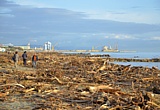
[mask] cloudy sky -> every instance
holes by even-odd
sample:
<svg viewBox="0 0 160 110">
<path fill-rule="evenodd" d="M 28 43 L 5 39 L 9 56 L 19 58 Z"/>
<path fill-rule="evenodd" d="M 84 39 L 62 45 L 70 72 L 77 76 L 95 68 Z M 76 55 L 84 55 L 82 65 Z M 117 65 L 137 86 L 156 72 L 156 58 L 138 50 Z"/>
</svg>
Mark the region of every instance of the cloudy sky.
<svg viewBox="0 0 160 110">
<path fill-rule="evenodd" d="M 11 43 L 15 45 L 24 45 L 29 42 L 33 45 L 42 45 L 49 40 L 54 46 L 56 43 L 55 49 L 91 49 L 93 45 L 96 49 L 101 49 L 103 45 L 115 47 L 118 43 L 119 50 L 125 50 L 148 51 L 155 51 L 160 52 L 160 0 L 0 0 L 0 43 L 2 44 Z"/>
</svg>

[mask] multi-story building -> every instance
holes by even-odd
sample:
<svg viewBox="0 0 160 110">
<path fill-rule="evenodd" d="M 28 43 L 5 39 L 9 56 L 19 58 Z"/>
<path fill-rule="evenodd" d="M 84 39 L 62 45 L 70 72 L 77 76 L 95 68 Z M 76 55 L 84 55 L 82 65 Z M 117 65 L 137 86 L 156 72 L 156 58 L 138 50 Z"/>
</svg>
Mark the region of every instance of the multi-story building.
<svg viewBox="0 0 160 110">
<path fill-rule="evenodd" d="M 44 50 L 52 50 L 52 47 L 51 42 L 47 41 L 49 42 L 45 42 L 44 46 Z"/>
<path fill-rule="evenodd" d="M 25 46 L 13 46 L 15 47 L 19 47 L 23 49 L 23 50 L 27 50 L 32 49 L 30 47 L 30 43 L 29 43 Z"/>
</svg>

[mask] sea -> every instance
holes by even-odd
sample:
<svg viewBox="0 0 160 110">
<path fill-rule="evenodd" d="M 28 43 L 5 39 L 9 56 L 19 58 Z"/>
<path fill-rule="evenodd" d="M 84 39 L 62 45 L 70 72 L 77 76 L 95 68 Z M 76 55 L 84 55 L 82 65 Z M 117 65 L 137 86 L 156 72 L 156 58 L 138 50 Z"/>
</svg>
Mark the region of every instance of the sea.
<svg viewBox="0 0 160 110">
<path fill-rule="evenodd" d="M 88 53 L 92 55 L 102 55 L 109 54 L 111 58 L 125 58 L 140 59 L 147 59 L 160 58 L 160 52 L 112 52 L 114 53 L 110 52 L 85 52 L 85 54 Z M 128 65 L 130 64 L 132 66 L 140 66 L 152 68 L 153 67 L 158 67 L 156 68 L 160 69 L 160 62 L 110 62 L 113 63 L 123 65 Z"/>
</svg>

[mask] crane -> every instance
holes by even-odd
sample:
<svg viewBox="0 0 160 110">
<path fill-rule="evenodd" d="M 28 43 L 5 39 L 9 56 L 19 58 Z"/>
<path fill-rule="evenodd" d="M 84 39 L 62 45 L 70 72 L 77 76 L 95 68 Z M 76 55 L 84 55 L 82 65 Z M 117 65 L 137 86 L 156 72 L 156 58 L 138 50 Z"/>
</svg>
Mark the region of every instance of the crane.
<svg viewBox="0 0 160 110">
<path fill-rule="evenodd" d="M 52 47 L 52 50 L 56 49 L 55 48 L 56 45 L 57 47 L 58 43 L 57 41 Z"/>
</svg>

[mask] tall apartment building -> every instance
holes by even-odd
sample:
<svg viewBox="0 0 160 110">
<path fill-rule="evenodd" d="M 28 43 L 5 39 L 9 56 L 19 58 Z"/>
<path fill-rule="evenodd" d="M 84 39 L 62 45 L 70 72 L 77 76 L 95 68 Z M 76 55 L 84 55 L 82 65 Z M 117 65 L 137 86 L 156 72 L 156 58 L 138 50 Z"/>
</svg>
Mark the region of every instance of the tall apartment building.
<svg viewBox="0 0 160 110">
<path fill-rule="evenodd" d="M 52 47 L 51 42 L 47 41 L 49 42 L 45 42 L 44 46 L 44 50 L 52 50 Z"/>
</svg>

